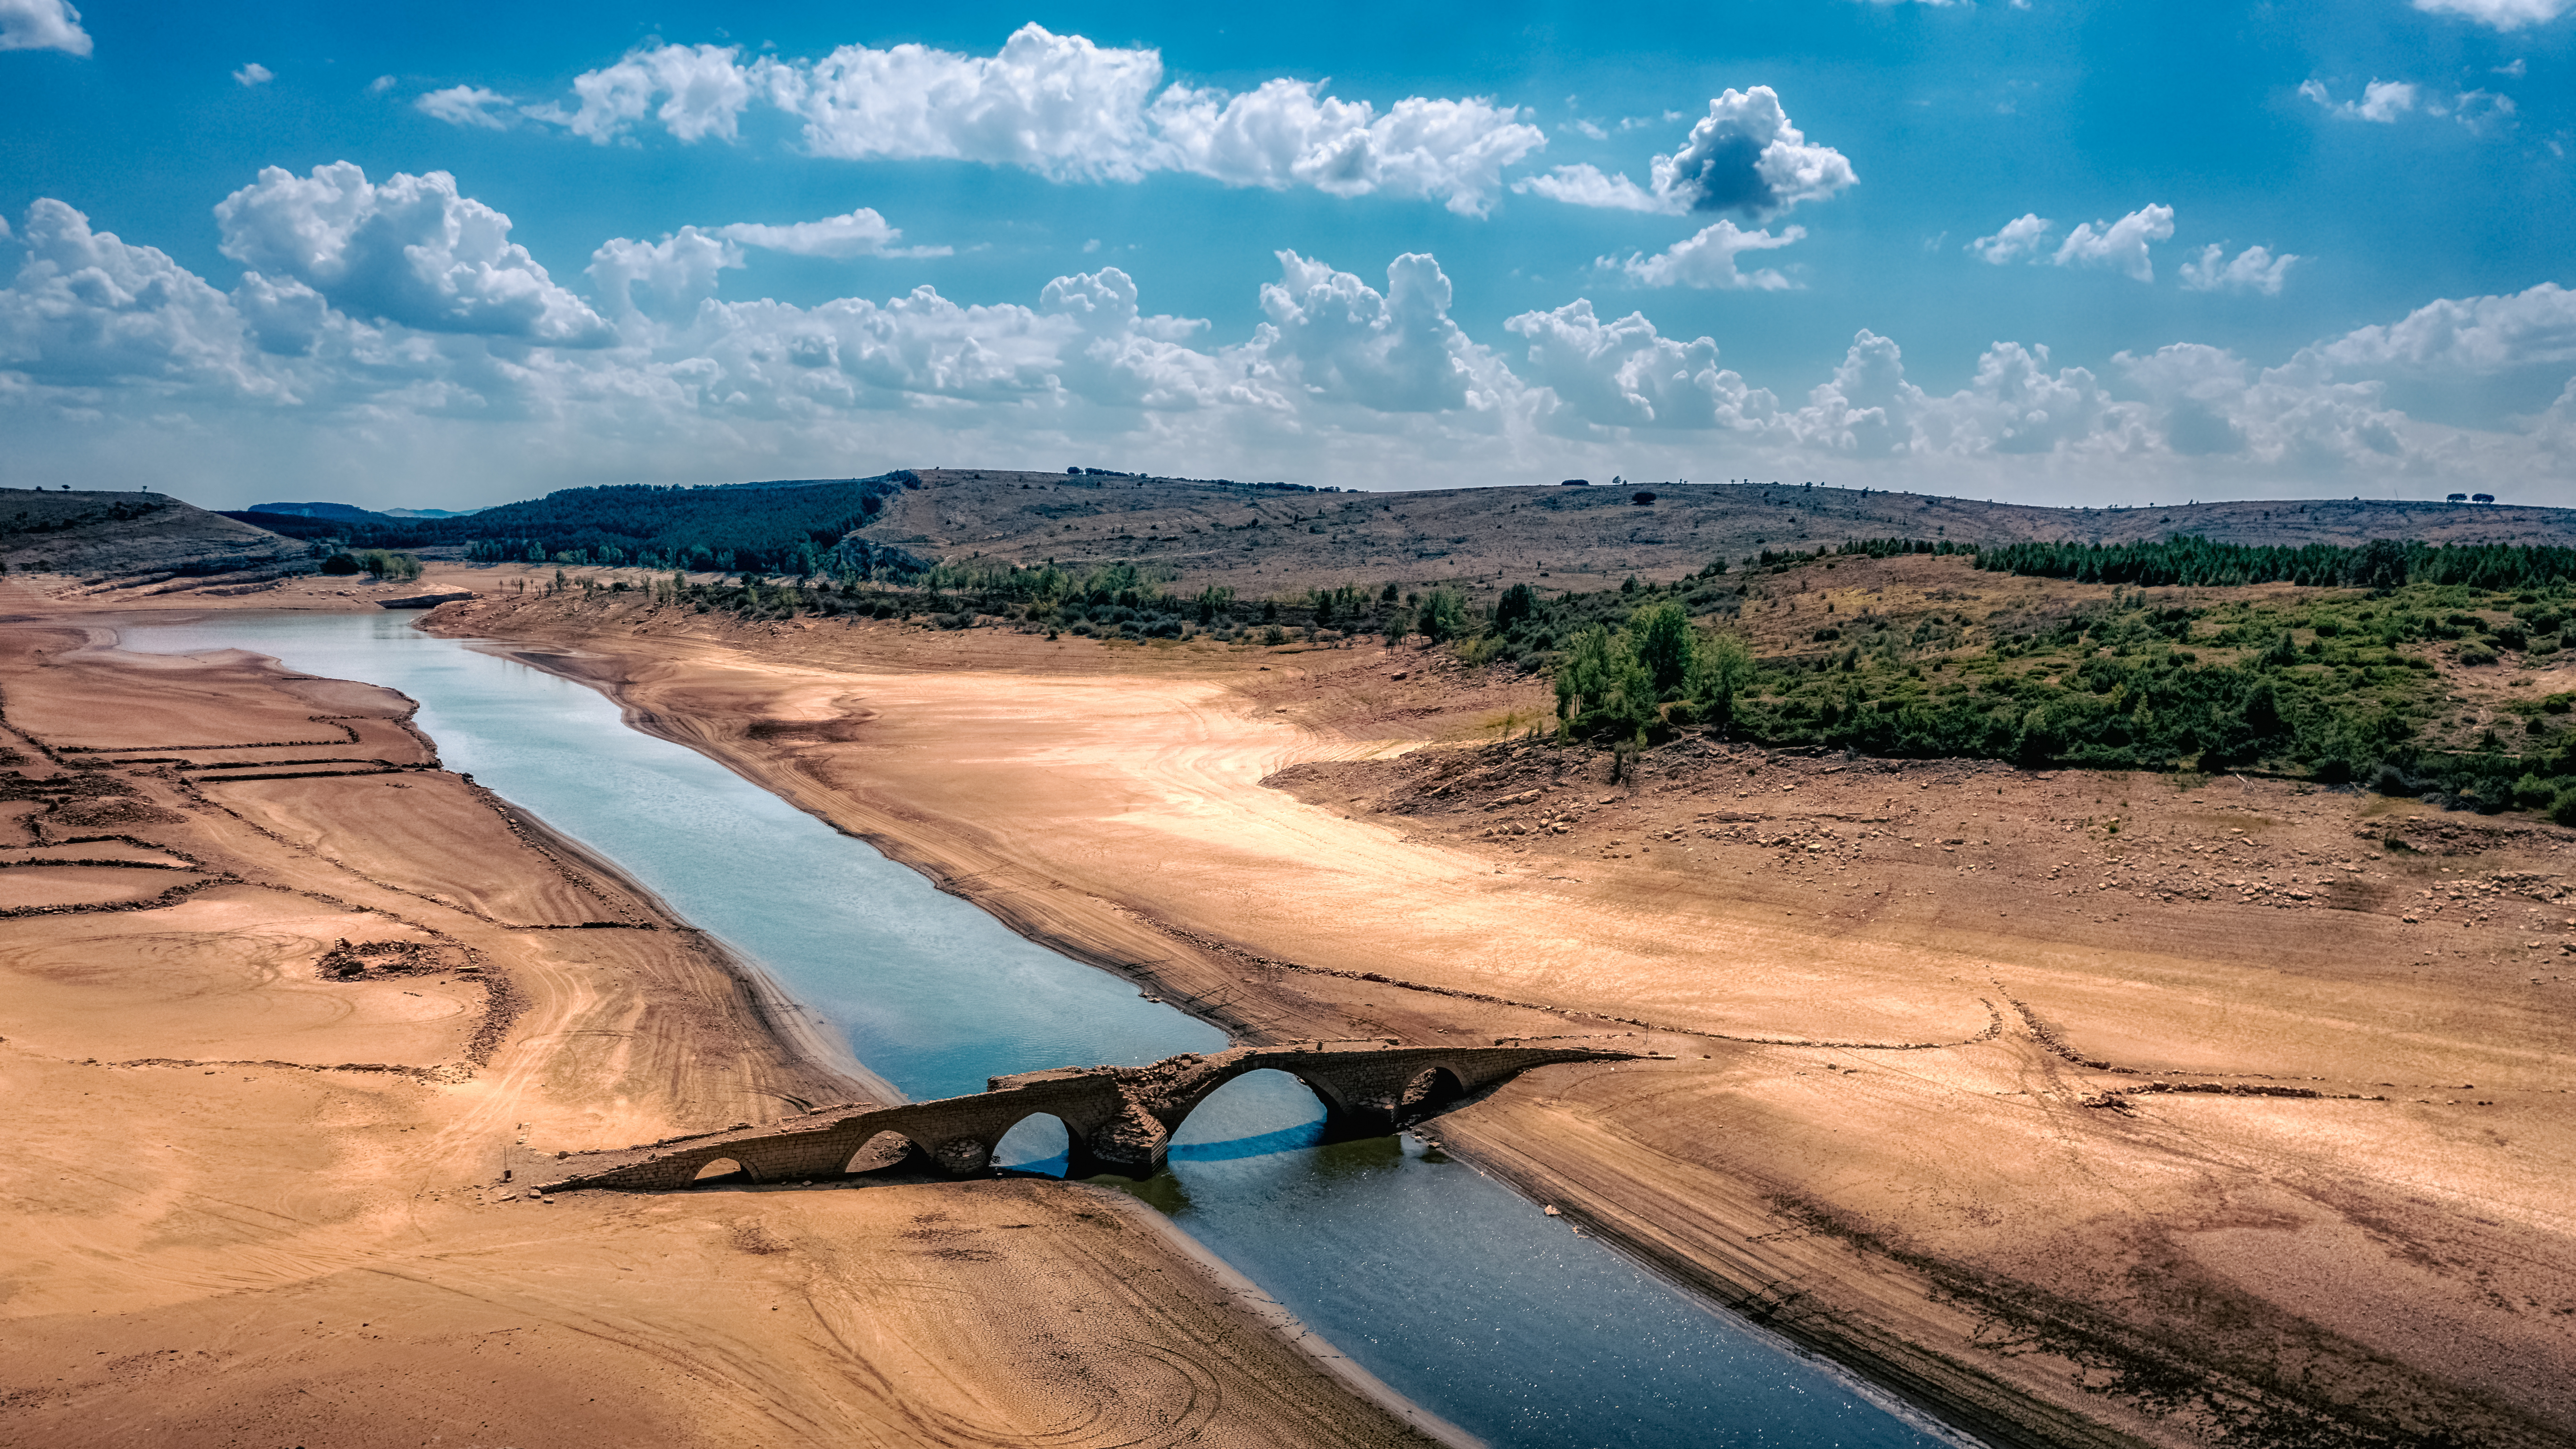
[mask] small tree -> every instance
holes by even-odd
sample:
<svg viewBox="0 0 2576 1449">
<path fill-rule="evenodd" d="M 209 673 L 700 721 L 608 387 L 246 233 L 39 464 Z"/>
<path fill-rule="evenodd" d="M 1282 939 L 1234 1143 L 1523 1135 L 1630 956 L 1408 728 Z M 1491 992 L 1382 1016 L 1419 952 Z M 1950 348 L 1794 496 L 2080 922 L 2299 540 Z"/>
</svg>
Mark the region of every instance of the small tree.
<svg viewBox="0 0 2576 1449">
<path fill-rule="evenodd" d="M 1458 637 L 1467 631 L 1468 615 L 1464 599 L 1451 588 L 1442 587 L 1433 589 L 1420 606 L 1417 624 L 1421 631 L 1435 643 Z"/>
<path fill-rule="evenodd" d="M 1647 674 L 1657 701 L 1683 698 L 1700 668 L 1701 642 L 1683 604 L 1670 600 L 1639 609 L 1631 618 L 1629 628 L 1634 655 Z"/>
<path fill-rule="evenodd" d="M 1650 675 L 1637 661 L 1628 632 L 1594 625 L 1576 635 L 1555 674 L 1558 716 L 1572 729 L 1585 730 L 1605 726 L 1635 729 L 1654 716 L 1654 693 Z"/>
<path fill-rule="evenodd" d="M 1720 632 L 1706 639 L 1701 646 L 1698 675 L 1691 693 L 1707 719 L 1722 724 L 1732 720 L 1737 694 L 1750 683 L 1756 668 L 1753 653 L 1739 636 Z"/>
</svg>

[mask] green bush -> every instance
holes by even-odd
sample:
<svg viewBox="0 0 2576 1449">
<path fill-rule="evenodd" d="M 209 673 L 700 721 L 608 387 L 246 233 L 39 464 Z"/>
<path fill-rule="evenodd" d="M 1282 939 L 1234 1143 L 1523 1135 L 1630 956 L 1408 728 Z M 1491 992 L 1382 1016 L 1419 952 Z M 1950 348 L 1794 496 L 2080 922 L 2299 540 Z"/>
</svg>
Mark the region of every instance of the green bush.
<svg viewBox="0 0 2576 1449">
<path fill-rule="evenodd" d="M 2556 823 L 2568 826 L 2576 826 L 2576 785 L 2571 785 L 2561 790 L 2556 796 L 2550 807 L 2550 818 Z"/>
</svg>

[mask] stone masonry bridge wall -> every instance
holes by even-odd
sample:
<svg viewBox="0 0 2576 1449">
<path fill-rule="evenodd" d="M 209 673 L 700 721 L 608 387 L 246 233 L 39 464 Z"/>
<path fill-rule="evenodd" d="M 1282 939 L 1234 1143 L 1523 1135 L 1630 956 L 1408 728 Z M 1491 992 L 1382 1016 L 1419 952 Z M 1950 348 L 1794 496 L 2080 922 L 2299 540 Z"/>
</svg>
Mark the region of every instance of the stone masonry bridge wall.
<svg viewBox="0 0 2576 1449">
<path fill-rule="evenodd" d="M 1172 1135 L 1205 1098 L 1246 1072 L 1268 1069 L 1290 1073 L 1314 1091 L 1327 1109 L 1327 1131 L 1339 1136 L 1376 1135 L 1431 1104 L 1493 1085 L 1534 1067 L 1563 1062 L 1632 1059 L 1640 1053 L 1595 1048 L 1519 1046 L 1412 1046 L 1376 1041 L 1237 1048 L 1211 1055 L 1186 1054 L 1142 1067 L 1069 1068 L 994 1078 L 985 1093 L 896 1106 L 822 1112 L 807 1118 L 616 1152 L 578 1154 L 557 1163 L 551 1190 L 587 1187 L 662 1190 L 686 1187 L 710 1164 L 730 1158 L 756 1183 L 839 1176 L 864 1146 L 881 1133 L 896 1133 L 958 1176 L 984 1172 L 1004 1134 L 1032 1114 L 1052 1114 L 1067 1127 L 1073 1177 L 1112 1172 L 1142 1180 L 1163 1169 Z"/>
</svg>

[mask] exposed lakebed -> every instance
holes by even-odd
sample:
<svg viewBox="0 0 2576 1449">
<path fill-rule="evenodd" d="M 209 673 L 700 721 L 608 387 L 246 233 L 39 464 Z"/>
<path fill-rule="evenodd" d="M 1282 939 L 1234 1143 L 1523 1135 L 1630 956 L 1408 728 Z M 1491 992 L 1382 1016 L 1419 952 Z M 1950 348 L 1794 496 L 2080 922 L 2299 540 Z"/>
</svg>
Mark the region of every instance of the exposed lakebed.
<svg viewBox="0 0 2576 1449">
<path fill-rule="evenodd" d="M 122 628 L 124 648 L 165 654 L 242 647 L 309 673 L 378 683 L 409 695 L 444 761 L 616 862 L 685 917 L 764 965 L 794 999 L 844 1037 L 865 1065 L 915 1099 L 979 1092 L 992 1075 L 1065 1065 L 1139 1062 L 1225 1046 L 1223 1034 L 1111 975 L 1023 940 L 982 911 L 689 749 L 626 728 L 615 705 L 593 689 L 384 615 L 240 614 Z M 1169 1173 L 1131 1189 L 1294 1311 L 1314 1332 L 1423 1407 L 1496 1445 L 1912 1446 L 1943 1442 L 1816 1363 L 1695 1301 L 1410 1135 L 1322 1144 L 1322 1109 L 1292 1078 L 1261 1071 L 1220 1090 L 1177 1133 Z M 1000 1161 L 1023 1171 L 1062 1171 L 1062 1133 L 1030 1122 L 1006 1141 Z"/>
</svg>

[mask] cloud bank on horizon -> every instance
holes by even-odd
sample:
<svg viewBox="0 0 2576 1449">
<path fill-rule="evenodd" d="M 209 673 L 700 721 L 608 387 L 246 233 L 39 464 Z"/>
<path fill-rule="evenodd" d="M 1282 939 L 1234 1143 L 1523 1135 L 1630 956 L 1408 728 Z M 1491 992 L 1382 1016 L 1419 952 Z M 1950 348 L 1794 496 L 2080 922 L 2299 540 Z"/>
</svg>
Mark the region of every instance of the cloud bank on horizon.
<svg viewBox="0 0 2576 1449">
<path fill-rule="evenodd" d="M 2117 190 L 2008 166 L 1954 191 L 1939 216 L 1991 228 L 1963 243 L 1889 232 L 1927 204 L 1906 144 L 1876 137 L 1828 94 L 1829 126 L 1792 120 L 1793 87 L 1750 76 L 1692 102 L 1614 118 L 1571 98 L 1551 134 L 1543 106 L 1429 85 L 1382 102 L 1288 75 L 1227 87 L 1172 78 L 1160 52 L 1019 25 L 989 54 L 919 44 L 840 43 L 807 60 L 736 42 L 648 40 L 546 92 L 496 75 L 348 84 L 421 154 L 455 148 L 536 182 L 639 163 L 863 177 L 869 203 L 751 217 L 719 181 L 654 195 L 663 230 L 540 248 L 446 168 L 259 164 L 168 235 L 128 239 L 93 218 L 129 210 L 112 175 L 77 195 L 26 195 L 0 223 L 0 409 L 13 437 L 0 482 L 143 481 L 228 504 L 289 484 L 366 502 L 481 502 L 598 481 L 692 482 L 955 461 L 1048 467 L 1066 461 L 1373 487 L 1524 481 L 1611 468 L 1641 477 L 1780 477 L 2084 503 L 2228 494 L 2509 492 L 2525 501 L 2576 503 L 2576 293 L 2547 246 L 2498 261 L 2490 289 L 2410 295 L 2391 277 L 2327 298 L 2328 277 L 2366 274 L 2367 226 L 2242 237 L 2253 209 L 2146 152 Z M 2273 122 L 2363 139 L 2430 115 L 2461 124 L 2423 135 L 2518 188 L 2567 164 L 2550 116 L 2499 91 L 2532 73 L 2520 53 L 2469 78 L 2275 77 Z M 48 66 L 97 66 L 118 42 L 61 0 L 0 0 L 0 49 L 55 52 Z M 1170 223 L 1214 232 L 1246 212 L 1297 217 L 1315 239 L 1267 245 L 1263 271 L 1155 244 Z M 2429 21 L 2525 38 L 2562 20 L 2570 0 L 2414 0 Z M 248 107 L 311 82 L 294 53 L 250 37 L 214 75 Z M 1987 329 L 1969 289 L 2050 298 L 2080 342 Z M 974 175 L 1015 175 L 1026 215 L 1065 204 L 1082 225 L 1020 241 Z M 1904 330 L 1930 331 L 1929 375 L 1910 375 Z"/>
</svg>

